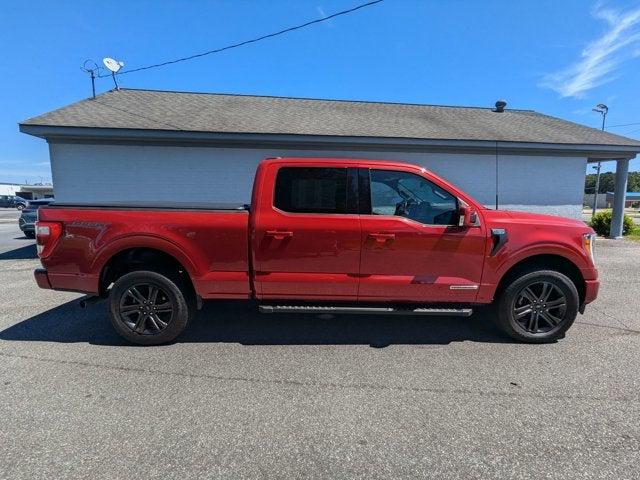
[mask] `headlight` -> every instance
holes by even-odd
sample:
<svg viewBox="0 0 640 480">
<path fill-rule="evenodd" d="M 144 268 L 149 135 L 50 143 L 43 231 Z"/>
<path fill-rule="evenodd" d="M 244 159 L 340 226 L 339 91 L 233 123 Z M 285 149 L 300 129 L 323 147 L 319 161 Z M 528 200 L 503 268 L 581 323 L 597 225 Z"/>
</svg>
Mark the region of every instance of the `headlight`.
<svg viewBox="0 0 640 480">
<path fill-rule="evenodd" d="M 595 255 L 594 257 L 595 248 L 596 234 L 594 233 L 583 234 L 583 247 L 585 251 L 593 262 L 595 263 Z"/>
</svg>

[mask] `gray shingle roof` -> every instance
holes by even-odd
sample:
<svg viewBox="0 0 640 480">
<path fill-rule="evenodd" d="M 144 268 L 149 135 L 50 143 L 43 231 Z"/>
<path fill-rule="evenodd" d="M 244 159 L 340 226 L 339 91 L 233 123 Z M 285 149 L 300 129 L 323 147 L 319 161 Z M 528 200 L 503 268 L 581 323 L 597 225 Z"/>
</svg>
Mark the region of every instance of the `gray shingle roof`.
<svg viewBox="0 0 640 480">
<path fill-rule="evenodd" d="M 502 113 L 493 112 L 490 108 L 462 107 L 292 98 L 123 89 L 105 93 L 94 99 L 87 99 L 24 121 L 23 125 L 190 131 L 196 132 L 281 134 L 400 138 L 440 140 L 476 140 L 640 147 L 640 141 L 616 135 L 532 111 L 507 109 Z"/>
</svg>

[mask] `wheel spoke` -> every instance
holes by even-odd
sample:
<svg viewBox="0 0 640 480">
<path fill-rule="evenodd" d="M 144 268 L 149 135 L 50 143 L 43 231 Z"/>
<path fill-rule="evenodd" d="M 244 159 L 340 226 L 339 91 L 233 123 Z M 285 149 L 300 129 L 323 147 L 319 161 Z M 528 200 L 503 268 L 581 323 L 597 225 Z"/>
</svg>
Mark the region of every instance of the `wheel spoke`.
<svg viewBox="0 0 640 480">
<path fill-rule="evenodd" d="M 163 329 L 169 324 L 160 318 L 156 313 L 152 313 L 150 316 L 153 320 L 156 325 L 159 325 L 159 329 Z"/>
<path fill-rule="evenodd" d="M 527 287 L 522 291 L 521 295 L 531 302 L 532 303 L 533 303 L 538 300 L 538 298 L 529 287 Z"/>
<path fill-rule="evenodd" d="M 538 312 L 533 311 L 531 315 L 527 328 L 530 332 L 536 332 L 538 329 L 538 316 L 539 316 Z"/>
<path fill-rule="evenodd" d="M 127 290 L 127 291 L 133 298 L 141 304 L 144 304 L 147 300 L 137 289 L 134 285 Z"/>
<path fill-rule="evenodd" d="M 161 330 L 161 328 L 156 321 L 153 314 L 149 314 L 148 317 L 148 319 L 155 330 L 157 331 Z"/>
<path fill-rule="evenodd" d="M 149 289 L 149 297 L 148 297 L 150 305 L 155 305 L 159 289 L 158 288 L 154 286 L 150 286 Z"/>
<path fill-rule="evenodd" d="M 134 327 L 134 331 L 138 332 L 139 333 L 143 333 L 145 330 L 146 324 L 146 320 L 148 316 L 148 315 L 144 314 L 140 314 L 140 315 Z"/>
<path fill-rule="evenodd" d="M 542 302 L 546 302 L 548 299 L 553 290 L 554 289 L 552 285 L 545 281 L 542 285 L 542 290 L 541 294 L 539 298 Z"/>
<path fill-rule="evenodd" d="M 515 315 L 517 319 L 521 318 L 531 313 L 532 311 L 530 303 L 525 305 L 520 307 L 517 307 L 514 311 Z"/>
<path fill-rule="evenodd" d="M 138 312 L 140 308 L 139 305 L 135 304 L 137 305 L 125 305 L 120 307 L 120 313 L 126 314 L 130 314 L 136 312 Z"/>
<path fill-rule="evenodd" d="M 556 299 L 546 303 L 546 308 L 547 310 L 566 306 L 566 301 L 564 297 L 563 295 L 563 297 Z"/>
<path fill-rule="evenodd" d="M 540 315 L 551 327 L 555 327 L 559 324 L 561 320 L 548 313 L 548 311 L 542 311 L 541 310 Z"/>
<path fill-rule="evenodd" d="M 166 302 L 166 303 L 159 304 L 155 306 L 155 313 L 164 313 L 171 312 L 173 311 L 173 307 L 171 303 L 170 302 Z"/>
</svg>

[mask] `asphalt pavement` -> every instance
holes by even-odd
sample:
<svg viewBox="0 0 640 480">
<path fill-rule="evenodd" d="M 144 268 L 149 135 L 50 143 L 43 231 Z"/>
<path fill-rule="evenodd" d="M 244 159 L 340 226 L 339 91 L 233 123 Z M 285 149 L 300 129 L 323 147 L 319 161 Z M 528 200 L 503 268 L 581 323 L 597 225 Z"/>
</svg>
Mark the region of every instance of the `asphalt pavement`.
<svg viewBox="0 0 640 480">
<path fill-rule="evenodd" d="M 209 302 L 179 342 L 163 347 L 138 347 L 125 344 L 110 328 L 104 302 L 83 310 L 77 306 L 78 294 L 38 290 L 31 273 L 38 266 L 33 241 L 24 239 L 15 225 L 0 223 L 0 479 L 57 478 L 323 478 L 444 478 L 461 479 L 516 478 L 640 479 L 640 244 L 623 241 L 598 241 L 597 254 L 603 283 L 600 297 L 577 321 L 565 339 L 550 345 L 523 345 L 508 340 L 493 326 L 485 311 L 466 318 L 258 315 L 254 306 L 235 302 Z"/>
</svg>

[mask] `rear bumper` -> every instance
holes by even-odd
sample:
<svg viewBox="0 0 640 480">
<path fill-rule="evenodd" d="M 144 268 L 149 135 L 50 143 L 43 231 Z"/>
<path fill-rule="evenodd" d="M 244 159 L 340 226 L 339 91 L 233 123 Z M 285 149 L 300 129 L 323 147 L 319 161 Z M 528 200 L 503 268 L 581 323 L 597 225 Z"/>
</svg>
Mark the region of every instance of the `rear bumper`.
<svg viewBox="0 0 640 480">
<path fill-rule="evenodd" d="M 45 289 L 53 289 L 49 280 L 47 270 L 42 268 L 39 268 L 34 271 L 34 276 L 37 284 L 40 288 Z"/>
<path fill-rule="evenodd" d="M 99 280 L 98 276 L 92 275 L 72 274 L 52 273 L 43 268 L 39 268 L 34 271 L 34 275 L 36 282 L 40 288 L 61 291 L 69 291 L 97 295 L 99 288 Z"/>
<path fill-rule="evenodd" d="M 19 221 L 19 228 L 25 233 L 29 232 L 34 233 L 35 233 L 35 223 L 30 223 L 24 222 L 21 218 Z"/>
</svg>

